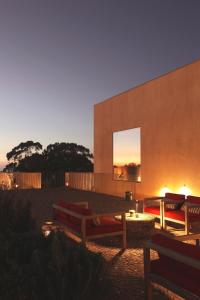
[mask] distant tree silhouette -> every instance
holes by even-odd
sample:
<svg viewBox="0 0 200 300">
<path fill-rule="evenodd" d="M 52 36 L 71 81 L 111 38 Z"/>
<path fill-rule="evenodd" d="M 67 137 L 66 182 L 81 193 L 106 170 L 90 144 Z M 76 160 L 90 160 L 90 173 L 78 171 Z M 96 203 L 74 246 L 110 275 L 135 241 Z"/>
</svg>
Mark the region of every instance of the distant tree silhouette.
<svg viewBox="0 0 200 300">
<path fill-rule="evenodd" d="M 48 145 L 46 149 L 43 152 L 44 159 L 46 163 L 45 162 L 45 167 L 46 167 L 48 171 L 69 171 L 78 172 L 84 171 L 86 172 L 93 171 L 93 161 L 92 163 L 93 156 L 89 149 L 75 143 L 66 143 L 62 142 L 64 143 L 56 143 Z"/>
<path fill-rule="evenodd" d="M 45 163 L 43 155 L 38 153 L 34 153 L 34 154 L 21 160 L 20 161 L 19 165 L 18 165 L 16 170 L 20 172 L 40 172 L 44 171 L 45 167 Z"/>
<path fill-rule="evenodd" d="M 61 171 L 66 172 L 70 171 L 77 172 L 89 172 L 93 171 L 93 161 L 92 163 L 93 156 L 89 149 L 75 143 L 56 143 L 48 145 L 46 149 L 41 153 L 42 147 L 41 143 L 35 143 L 31 141 L 27 141 L 26 143 L 21 143 L 17 146 L 7 153 L 8 164 L 3 170 L 9 172 L 15 171 L 28 172 L 54 172 Z"/>
<path fill-rule="evenodd" d="M 17 146 L 13 148 L 10 152 L 8 152 L 6 156 L 9 163 L 4 169 L 4 171 L 15 171 L 19 169 L 20 171 L 20 166 L 22 162 L 23 161 L 33 156 L 33 154 L 38 154 L 39 156 L 39 151 L 40 153 L 42 149 L 42 145 L 38 142 L 28 141 L 24 143 L 21 143 Z"/>
<path fill-rule="evenodd" d="M 16 171 L 17 165 L 16 163 L 10 162 L 12 163 L 8 163 L 3 170 L 3 172 L 11 172 Z"/>
</svg>

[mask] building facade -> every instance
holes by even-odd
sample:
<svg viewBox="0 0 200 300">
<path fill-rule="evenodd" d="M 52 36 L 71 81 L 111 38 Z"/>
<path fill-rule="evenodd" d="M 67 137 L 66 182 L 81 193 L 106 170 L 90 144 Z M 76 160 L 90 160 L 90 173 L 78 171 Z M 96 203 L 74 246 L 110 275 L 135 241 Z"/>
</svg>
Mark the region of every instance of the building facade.
<svg viewBox="0 0 200 300">
<path fill-rule="evenodd" d="M 162 188 L 178 193 L 183 187 L 188 189 L 188 193 L 195 195 L 200 195 L 200 60 L 153 80 L 120 94 L 95 105 L 94 110 L 94 161 L 95 183 L 95 191 L 115 195 L 123 196 L 126 191 L 131 191 L 135 193 L 138 198 L 147 196 L 160 195 Z M 141 182 L 124 181 L 114 180 L 113 175 L 113 133 L 133 128 L 140 128 L 141 134 Z"/>
</svg>

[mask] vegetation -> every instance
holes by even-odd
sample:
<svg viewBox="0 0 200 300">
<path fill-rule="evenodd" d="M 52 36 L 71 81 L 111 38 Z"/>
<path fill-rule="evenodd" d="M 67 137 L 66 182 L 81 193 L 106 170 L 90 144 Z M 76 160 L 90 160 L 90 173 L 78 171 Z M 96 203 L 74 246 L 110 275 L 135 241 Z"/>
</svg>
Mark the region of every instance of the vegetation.
<svg viewBox="0 0 200 300">
<path fill-rule="evenodd" d="M 19 171 L 24 172 L 55 172 L 59 171 L 68 172 L 89 172 L 93 171 L 93 161 L 92 163 L 93 156 L 89 149 L 81 145 L 74 143 L 56 143 L 48 145 L 47 148 L 42 151 L 42 146 L 39 142 L 28 141 L 24 143 L 21 143 L 15 147 L 9 152 L 7 154 L 8 163 L 4 169 L 4 171 L 9 172 Z"/>
<path fill-rule="evenodd" d="M 99 299 L 100 295 L 97 290 L 101 290 L 101 298 L 104 287 L 104 260 L 100 254 L 95 254 L 77 244 L 72 244 L 62 232 L 52 233 L 46 238 L 40 233 L 35 230 L 35 226 L 30 214 L 30 205 L 20 200 L 16 201 L 11 197 L 9 199 L 4 196 L 8 194 L 2 192 L 0 195 L 0 299 L 9 300 L 44 300 L 48 299 L 53 300 L 80 300 Z"/>
</svg>

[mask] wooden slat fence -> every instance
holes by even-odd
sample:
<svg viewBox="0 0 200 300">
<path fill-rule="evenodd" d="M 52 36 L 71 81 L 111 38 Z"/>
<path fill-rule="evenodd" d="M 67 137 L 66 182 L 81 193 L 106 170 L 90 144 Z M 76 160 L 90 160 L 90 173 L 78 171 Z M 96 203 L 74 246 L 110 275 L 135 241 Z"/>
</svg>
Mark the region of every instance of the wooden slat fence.
<svg viewBox="0 0 200 300">
<path fill-rule="evenodd" d="M 19 189 L 29 189 L 33 188 L 40 189 L 42 185 L 42 178 L 41 173 L 30 173 L 20 172 L 10 173 L 0 172 L 0 189 L 10 189 L 14 188 L 17 183 Z M 73 188 L 78 189 L 92 191 L 94 191 L 94 173 L 82 172 L 81 173 L 75 172 L 71 172 L 69 173 L 65 173 L 65 185 L 67 185 Z"/>
<path fill-rule="evenodd" d="M 65 173 L 65 184 L 69 186 L 70 187 L 77 189 L 92 191 L 94 191 L 94 173 L 84 172 L 79 173 L 77 172 L 72 172 L 68 173 Z"/>
<path fill-rule="evenodd" d="M 20 189 L 30 189 L 34 188 L 39 189 L 41 188 L 41 173 L 28 173 L 20 172 L 10 173 L 0 172 L 0 189 L 10 189 L 14 188 L 16 184 L 17 184 Z"/>
</svg>

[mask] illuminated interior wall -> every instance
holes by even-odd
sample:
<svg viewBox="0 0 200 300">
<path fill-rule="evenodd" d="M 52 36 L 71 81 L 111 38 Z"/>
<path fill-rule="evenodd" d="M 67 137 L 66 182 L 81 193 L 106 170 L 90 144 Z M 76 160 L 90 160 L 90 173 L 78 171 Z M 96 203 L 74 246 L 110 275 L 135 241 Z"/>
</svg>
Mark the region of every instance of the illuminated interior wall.
<svg viewBox="0 0 200 300">
<path fill-rule="evenodd" d="M 179 192 L 180 188 L 186 185 L 191 191 L 192 195 L 200 195 L 200 61 L 199 61 L 176 70 L 121 94 L 113 97 L 94 106 L 94 159 L 95 181 L 95 190 L 98 192 L 122 196 L 126 190 L 136 191 L 137 197 L 141 198 L 145 196 L 155 195 L 159 195 L 163 187 L 167 188 L 173 192 Z M 113 148 L 112 141 L 113 132 L 135 128 L 141 127 L 141 183 L 126 182 L 114 181 L 112 174 Z"/>
</svg>

